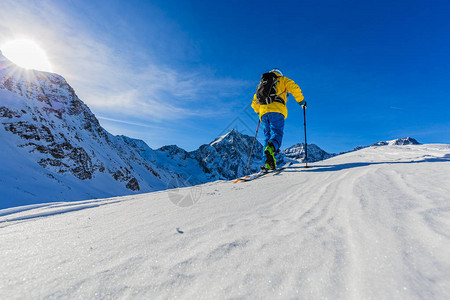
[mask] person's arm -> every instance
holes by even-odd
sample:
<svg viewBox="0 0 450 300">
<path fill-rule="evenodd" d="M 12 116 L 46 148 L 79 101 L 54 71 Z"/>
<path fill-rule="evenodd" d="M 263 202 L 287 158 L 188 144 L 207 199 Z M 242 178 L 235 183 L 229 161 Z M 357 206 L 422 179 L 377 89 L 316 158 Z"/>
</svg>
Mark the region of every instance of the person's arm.
<svg viewBox="0 0 450 300">
<path fill-rule="evenodd" d="M 253 98 L 253 100 L 251 106 L 258 115 L 259 113 L 260 107 L 260 103 L 259 105 L 256 95 L 256 93 Z"/>
<path fill-rule="evenodd" d="M 305 99 L 303 100 L 300 102 L 299 103 L 300 106 L 301 104 L 302 108 L 306 108 L 307 106 L 306 100 Z"/>
<path fill-rule="evenodd" d="M 286 84 L 285 84 L 287 92 L 292 94 L 296 101 L 301 105 L 303 105 L 303 101 L 304 102 L 306 106 L 306 101 L 304 101 L 304 97 L 300 88 L 294 81 L 286 77 L 285 76 L 286 80 Z"/>
</svg>

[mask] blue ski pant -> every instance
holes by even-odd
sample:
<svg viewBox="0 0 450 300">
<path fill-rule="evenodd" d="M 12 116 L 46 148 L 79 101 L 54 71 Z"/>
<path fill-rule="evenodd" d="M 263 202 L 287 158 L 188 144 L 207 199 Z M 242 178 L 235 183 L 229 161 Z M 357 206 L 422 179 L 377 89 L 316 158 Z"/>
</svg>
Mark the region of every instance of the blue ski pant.
<svg viewBox="0 0 450 300">
<path fill-rule="evenodd" d="M 276 112 L 265 113 L 261 118 L 261 121 L 263 126 L 264 134 L 264 150 L 270 140 L 274 146 L 276 152 L 281 147 L 284 129 L 285 119 L 283 114 Z"/>
</svg>

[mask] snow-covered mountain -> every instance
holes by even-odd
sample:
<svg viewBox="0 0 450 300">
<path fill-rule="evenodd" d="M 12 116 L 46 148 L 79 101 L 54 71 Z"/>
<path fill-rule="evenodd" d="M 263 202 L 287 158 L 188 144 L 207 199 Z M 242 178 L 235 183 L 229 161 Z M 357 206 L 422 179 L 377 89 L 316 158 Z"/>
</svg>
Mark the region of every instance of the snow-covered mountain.
<svg viewBox="0 0 450 300">
<path fill-rule="evenodd" d="M 249 170 L 245 170 L 249 159 L 249 155 L 253 142 L 253 138 L 247 135 L 244 135 L 235 130 L 232 130 L 225 135 L 218 138 L 208 145 L 204 145 L 194 152 L 193 155 L 196 159 L 200 161 L 205 173 L 210 174 L 216 178 L 225 179 L 231 179 L 248 174 L 250 172 L 254 172 L 258 171 L 262 157 L 263 148 L 261 144 L 255 142 L 251 163 Z"/>
<path fill-rule="evenodd" d="M 157 166 L 128 144 L 123 137 L 113 136 L 103 129 L 94 115 L 89 109 L 77 96 L 72 88 L 63 77 L 56 74 L 31 70 L 27 71 L 14 65 L 0 53 L 0 135 L 1 139 L 0 152 L 0 169 L 2 176 L 0 186 L 2 197 L 1 205 L 18 205 L 42 201 L 42 190 L 47 190 L 46 197 L 59 201 L 123 195 L 167 188 L 167 182 L 178 176 Z"/>
<path fill-rule="evenodd" d="M 249 173 L 258 171 L 261 163 L 263 150 L 261 144 L 257 141 L 254 147 L 251 163 L 248 170 L 246 170 L 253 141 L 252 137 L 242 134 L 235 130 L 232 130 L 224 135 L 219 137 L 212 142 L 201 146 L 196 151 L 188 152 L 175 146 L 166 146 L 157 150 L 159 154 L 164 156 L 171 160 L 175 165 L 171 168 L 183 174 L 191 174 L 193 179 L 205 182 L 215 180 L 228 180 L 243 176 Z M 202 172 L 192 172 L 195 168 Z"/>
<path fill-rule="evenodd" d="M 395 145 L 420 145 L 420 143 L 416 140 L 414 138 L 408 137 L 404 137 L 406 138 L 402 138 L 386 141 L 381 141 L 373 144 L 370 146 L 376 146 Z"/>
<path fill-rule="evenodd" d="M 305 143 L 299 143 L 288 148 L 281 152 L 288 159 L 303 162 L 305 161 Z M 314 144 L 308 144 L 308 162 L 315 162 L 327 159 L 332 157 L 337 154 L 332 154 L 328 153 L 316 145 Z"/>
<path fill-rule="evenodd" d="M 384 141 L 380 141 L 373 144 L 369 146 L 358 146 L 356 147 L 352 150 L 345 152 L 340 153 L 340 154 L 344 154 L 349 152 L 356 151 L 366 148 L 371 147 L 383 146 L 392 145 L 420 145 L 420 144 L 416 139 L 409 137 L 403 137 L 405 138 L 400 138 L 392 140 Z"/>
<path fill-rule="evenodd" d="M 150 161 L 160 168 L 173 172 L 179 175 L 186 185 L 190 185 L 217 180 L 228 180 L 243 176 L 249 173 L 258 171 L 262 158 L 262 145 L 256 141 L 249 170 L 246 170 L 253 140 L 254 139 L 235 130 L 231 131 L 219 137 L 210 143 L 200 146 L 197 150 L 189 152 L 175 145 L 164 146 L 154 151 L 142 141 L 137 140 L 122 136 L 121 137 L 127 144 L 133 148 L 144 158 Z"/>
<path fill-rule="evenodd" d="M 252 182 L 236 183 L 219 181 L 195 186 L 197 197 L 190 207 L 175 206 L 170 198 L 175 194 L 182 197 L 192 194 L 194 187 L 116 198 L 67 203 L 53 203 L 0 210 L 0 266 L 0 293 L 2 299 L 46 299 L 53 298 L 76 299 L 430 299 L 443 300 L 450 299 L 450 145 L 418 145 L 371 147 L 316 163 L 308 170 L 297 164 L 277 175 L 268 175 Z"/>
</svg>

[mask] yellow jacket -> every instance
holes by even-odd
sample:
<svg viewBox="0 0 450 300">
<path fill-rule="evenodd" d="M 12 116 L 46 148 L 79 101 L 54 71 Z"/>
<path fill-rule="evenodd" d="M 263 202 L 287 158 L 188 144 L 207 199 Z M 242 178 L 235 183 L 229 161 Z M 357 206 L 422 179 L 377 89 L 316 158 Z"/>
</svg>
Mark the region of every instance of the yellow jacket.
<svg viewBox="0 0 450 300">
<path fill-rule="evenodd" d="M 287 103 L 287 94 L 290 93 L 292 94 L 297 102 L 300 103 L 304 100 L 304 97 L 299 86 L 292 80 L 283 76 L 278 77 L 278 82 L 276 86 L 277 92 L 280 97 Z M 267 105 L 260 105 L 255 94 L 253 98 L 252 107 L 255 111 L 255 112 L 259 114 L 260 118 L 265 114 L 271 112 L 277 112 L 283 114 L 286 119 L 287 117 L 287 110 L 286 105 L 279 102 L 274 102 Z"/>
</svg>

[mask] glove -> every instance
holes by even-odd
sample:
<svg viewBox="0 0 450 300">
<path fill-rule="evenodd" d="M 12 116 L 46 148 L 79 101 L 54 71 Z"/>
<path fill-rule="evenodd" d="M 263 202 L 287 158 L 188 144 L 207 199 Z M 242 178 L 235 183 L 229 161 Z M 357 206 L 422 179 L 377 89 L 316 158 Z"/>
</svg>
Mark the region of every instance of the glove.
<svg viewBox="0 0 450 300">
<path fill-rule="evenodd" d="M 301 108 L 306 108 L 307 106 L 307 104 L 305 100 L 304 100 L 300 102 L 299 101 L 299 105 L 303 107 Z"/>
</svg>

